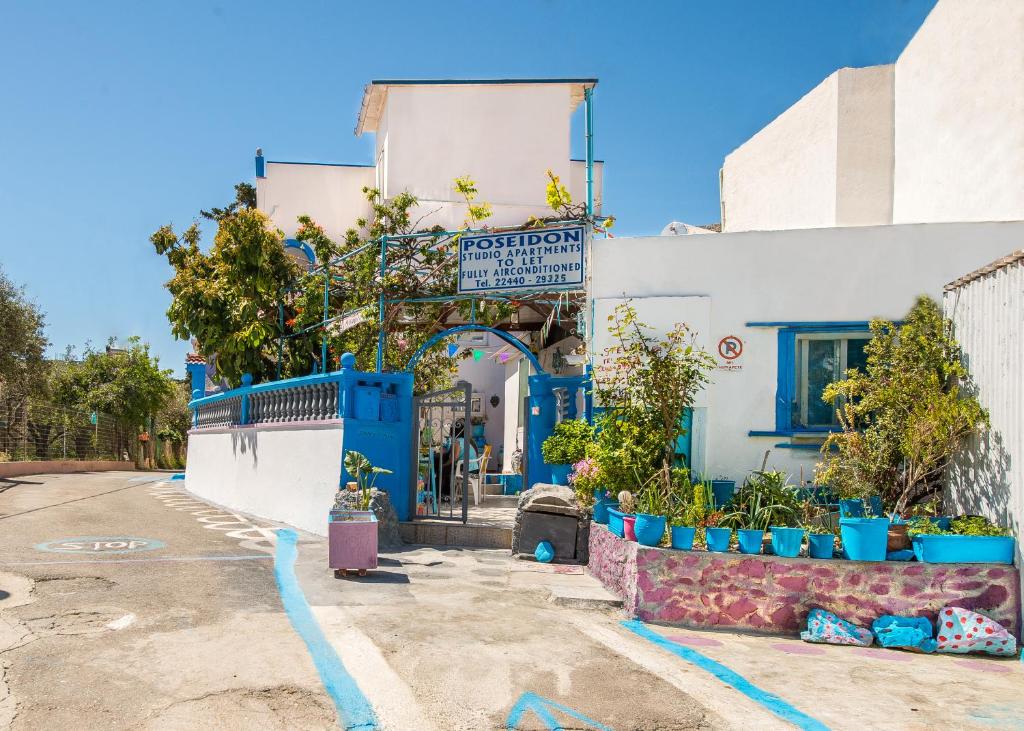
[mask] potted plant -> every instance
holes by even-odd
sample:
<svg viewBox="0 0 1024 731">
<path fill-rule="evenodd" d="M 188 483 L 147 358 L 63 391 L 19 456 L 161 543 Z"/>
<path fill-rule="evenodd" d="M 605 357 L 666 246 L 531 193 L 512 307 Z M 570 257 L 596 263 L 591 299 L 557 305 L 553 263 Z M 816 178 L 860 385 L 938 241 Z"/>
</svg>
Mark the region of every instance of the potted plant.
<svg viewBox="0 0 1024 731">
<path fill-rule="evenodd" d="M 783 472 L 762 470 L 751 473 L 740 489 L 728 502 L 722 522 L 723 526 L 736 528 L 740 551 L 749 554 L 761 553 L 765 529 L 775 524 L 784 524 L 792 520 L 795 511 L 796 499 L 794 490 L 788 485 L 787 477 Z"/>
<path fill-rule="evenodd" d="M 1007 530 L 980 516 L 965 516 L 951 520 L 950 530 L 942 530 L 938 523 L 926 520 L 913 523 L 909 529 L 916 559 L 930 563 L 990 563 L 1013 564 L 1015 540 Z"/>
<path fill-rule="evenodd" d="M 671 541 L 671 547 L 678 550 L 692 550 L 696 532 L 696 526 L 706 515 L 708 503 L 707 486 L 703 481 L 691 482 L 689 471 L 685 468 L 674 468 L 673 473 L 673 490 L 669 510 L 669 517 Z"/>
<path fill-rule="evenodd" d="M 871 321 L 872 338 L 865 347 L 865 368 L 848 370 L 844 379 L 826 386 L 821 398 L 834 405 L 841 430 L 828 435 L 822 446 L 823 461 L 816 472 L 816 482 L 834 487 L 845 498 L 880 496 L 880 501 L 901 516 L 912 501 L 941 490 L 946 469 L 966 439 L 987 425 L 987 414 L 974 396 L 960 388 L 968 376 L 950 322 L 943 318 L 940 307 L 928 297 L 920 297 L 901 325 L 882 320 Z M 885 560 L 890 519 L 850 515 L 839 519 L 845 555 L 862 560 Z M 881 515 L 880 504 L 871 513 Z"/>
<path fill-rule="evenodd" d="M 732 530 L 727 527 L 721 527 L 720 523 L 723 517 L 723 513 L 719 511 L 712 511 L 707 513 L 701 520 L 698 527 L 703 529 L 705 545 L 708 551 L 719 552 L 726 552 L 729 550 Z"/>
<path fill-rule="evenodd" d="M 659 545 L 665 533 L 667 523 L 668 503 L 668 496 L 662 491 L 660 482 L 652 480 L 639 491 L 634 528 L 637 542 L 642 545 L 649 546 L 655 546 Z"/>
<path fill-rule="evenodd" d="M 827 523 L 829 516 L 827 509 L 808 497 L 801 502 L 798 517 L 799 524 L 807 533 L 808 557 L 818 559 L 830 559 L 834 556 L 835 540 L 835 534 Z"/>
<path fill-rule="evenodd" d="M 358 570 L 360 576 L 365 575 L 367 570 L 377 568 L 378 531 L 377 518 L 370 508 L 373 486 L 379 474 L 391 474 L 390 470 L 374 466 L 367 457 L 356 451 L 350 450 L 345 453 L 344 466 L 347 473 L 355 479 L 355 490 L 358 494 L 355 510 L 336 509 L 330 511 L 328 528 L 329 548 L 329 566 L 335 570 L 336 574 L 343 575 L 349 570 Z"/>
<path fill-rule="evenodd" d="M 619 511 L 621 511 L 621 518 L 623 526 L 623 537 L 632 541 L 636 541 L 635 528 L 635 521 L 636 499 L 630 491 L 623 490 L 618 495 Z"/>
<path fill-rule="evenodd" d="M 553 485 L 568 485 L 568 478 L 574 464 L 586 457 L 587 446 L 592 443 L 595 429 L 584 420 L 580 419 L 562 420 L 556 424 L 551 435 L 545 439 L 540 448 L 545 464 L 550 465 Z"/>
</svg>

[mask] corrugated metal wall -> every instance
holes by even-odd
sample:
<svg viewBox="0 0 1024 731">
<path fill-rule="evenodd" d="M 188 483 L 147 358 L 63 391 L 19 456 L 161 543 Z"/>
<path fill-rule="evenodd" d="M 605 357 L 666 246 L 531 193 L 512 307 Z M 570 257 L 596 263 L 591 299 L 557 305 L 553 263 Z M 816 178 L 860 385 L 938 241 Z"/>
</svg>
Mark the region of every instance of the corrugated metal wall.
<svg viewBox="0 0 1024 731">
<path fill-rule="evenodd" d="M 1020 540 L 1024 533 L 1024 260 L 1018 256 L 1016 260 L 964 278 L 949 286 L 944 295 L 944 312 L 955 323 L 955 334 L 961 345 L 980 401 L 990 414 L 991 428 L 988 433 L 973 440 L 950 471 L 948 498 L 955 512 L 982 514 L 1002 524 L 1011 526 L 1018 539 L 1017 565 L 1022 565 Z"/>
</svg>

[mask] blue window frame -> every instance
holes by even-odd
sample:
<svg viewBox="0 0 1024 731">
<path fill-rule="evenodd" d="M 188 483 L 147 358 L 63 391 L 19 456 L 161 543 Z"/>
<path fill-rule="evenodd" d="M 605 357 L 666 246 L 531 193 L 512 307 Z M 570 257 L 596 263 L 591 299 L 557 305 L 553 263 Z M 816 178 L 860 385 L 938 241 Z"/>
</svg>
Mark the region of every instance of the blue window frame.
<svg viewBox="0 0 1024 731">
<path fill-rule="evenodd" d="M 821 401 L 821 392 L 827 384 L 841 379 L 850 367 L 864 367 L 864 347 L 871 336 L 867 322 L 773 322 L 769 323 L 747 323 L 748 326 L 778 327 L 778 365 L 775 416 L 775 430 L 770 432 L 752 431 L 750 436 L 766 436 L 823 435 L 838 428 L 834 405 Z"/>
</svg>

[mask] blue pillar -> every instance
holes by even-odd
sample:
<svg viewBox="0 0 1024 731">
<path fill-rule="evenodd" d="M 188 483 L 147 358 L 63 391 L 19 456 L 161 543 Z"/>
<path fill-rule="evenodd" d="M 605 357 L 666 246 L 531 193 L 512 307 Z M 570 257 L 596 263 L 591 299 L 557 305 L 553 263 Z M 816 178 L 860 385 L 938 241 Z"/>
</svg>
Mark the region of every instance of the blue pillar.
<svg viewBox="0 0 1024 731">
<path fill-rule="evenodd" d="M 258 148 L 256 152 L 255 162 L 256 172 L 256 178 L 265 178 L 265 159 L 261 148 Z"/>
<path fill-rule="evenodd" d="M 239 424 L 244 425 L 249 423 L 249 392 L 251 389 L 253 377 L 250 373 L 246 373 L 242 375 L 241 382 L 242 388 L 240 389 L 241 393 L 240 404 L 240 413 Z"/>
<path fill-rule="evenodd" d="M 196 363 L 186 363 L 186 368 L 191 380 L 191 389 L 193 393 L 193 398 L 200 398 L 206 395 L 206 362 Z M 199 391 L 199 396 L 195 396 L 195 391 Z"/>
<path fill-rule="evenodd" d="M 551 384 L 551 376 L 547 374 L 529 375 L 529 412 L 527 416 L 529 420 L 527 454 L 527 471 L 525 488 L 528 489 L 538 482 L 551 483 L 551 473 L 550 466 L 545 464 L 541 451 L 541 446 L 545 439 L 552 434 L 557 418 L 557 407 Z"/>
</svg>

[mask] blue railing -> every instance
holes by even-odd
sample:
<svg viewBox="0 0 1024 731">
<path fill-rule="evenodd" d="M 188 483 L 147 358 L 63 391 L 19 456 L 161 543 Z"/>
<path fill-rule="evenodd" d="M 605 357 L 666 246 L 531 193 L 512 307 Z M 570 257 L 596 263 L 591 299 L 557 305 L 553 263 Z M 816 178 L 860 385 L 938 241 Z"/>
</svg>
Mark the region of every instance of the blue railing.
<svg viewBox="0 0 1024 731">
<path fill-rule="evenodd" d="M 243 376 L 243 386 L 236 389 L 196 399 L 188 405 L 194 411 L 193 428 L 204 428 L 243 425 L 330 420 L 339 418 L 344 412 L 344 391 L 342 387 L 346 373 L 342 370 L 332 373 L 315 375 L 251 385 L 251 376 Z"/>
<path fill-rule="evenodd" d="M 193 429 L 282 423 L 312 422 L 351 418 L 373 421 L 391 422 L 399 420 L 397 399 L 407 392 L 411 398 L 411 376 L 404 374 L 369 374 L 355 370 L 355 357 L 345 353 L 341 361 L 343 368 L 338 371 L 252 385 L 252 378 L 247 373 L 243 378 L 241 387 L 228 391 L 194 399 L 188 404 L 193 413 Z"/>
</svg>

